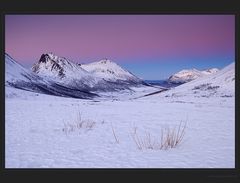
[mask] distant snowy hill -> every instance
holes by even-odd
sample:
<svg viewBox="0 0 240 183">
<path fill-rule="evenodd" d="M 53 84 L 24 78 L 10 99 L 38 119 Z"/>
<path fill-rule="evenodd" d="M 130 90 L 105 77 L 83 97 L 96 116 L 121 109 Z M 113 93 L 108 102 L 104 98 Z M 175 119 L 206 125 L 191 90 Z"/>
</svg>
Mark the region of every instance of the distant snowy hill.
<svg viewBox="0 0 240 183">
<path fill-rule="evenodd" d="M 217 68 L 211 68 L 213 69 L 209 69 L 201 71 L 200 71 L 196 69 L 183 70 L 169 77 L 168 82 L 171 83 L 185 83 L 196 79 L 200 77 L 202 77 L 206 75 L 213 74 L 219 71 Z"/>
<path fill-rule="evenodd" d="M 203 76 L 190 82 L 186 83 L 168 91 L 164 94 L 168 97 L 171 97 L 188 96 L 192 95 L 196 97 L 208 97 L 212 96 L 229 97 L 235 96 L 235 63 L 231 63 L 231 64 L 227 66 L 221 70 L 213 74 Z"/>
<path fill-rule="evenodd" d="M 139 78 L 133 75 L 133 74 L 126 70 L 122 68 L 117 64 L 107 59 L 105 59 L 97 62 L 95 62 L 88 64 L 82 64 L 81 66 L 82 68 L 98 77 L 99 77 L 108 81 L 117 81 L 119 80 L 133 82 L 137 83 L 142 82 Z"/>
</svg>

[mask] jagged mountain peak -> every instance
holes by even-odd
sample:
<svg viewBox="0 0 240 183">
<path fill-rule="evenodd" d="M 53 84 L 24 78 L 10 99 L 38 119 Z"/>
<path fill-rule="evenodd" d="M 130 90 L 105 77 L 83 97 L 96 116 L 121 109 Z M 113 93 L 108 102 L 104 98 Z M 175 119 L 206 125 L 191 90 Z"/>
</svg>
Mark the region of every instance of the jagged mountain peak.
<svg viewBox="0 0 240 183">
<path fill-rule="evenodd" d="M 44 54 L 48 56 L 52 59 L 57 59 L 59 57 L 52 52 L 48 52 L 50 53 L 48 53 Z"/>
<path fill-rule="evenodd" d="M 39 63 L 45 63 L 45 64 L 49 62 L 52 64 L 56 63 L 57 64 L 61 66 L 62 65 L 71 64 L 71 61 L 64 57 L 60 57 L 56 55 L 51 52 L 49 53 L 42 54 L 38 62 Z"/>
<path fill-rule="evenodd" d="M 64 57 L 59 57 L 51 52 L 49 53 L 42 54 L 39 60 L 36 64 L 33 65 L 32 70 L 34 72 L 40 75 L 44 76 L 57 78 L 62 79 L 66 77 L 66 75 L 73 75 L 73 73 L 77 73 L 75 74 L 79 76 L 79 73 L 81 73 L 81 75 L 87 74 L 87 72 L 83 69 L 79 65 L 72 62 L 66 58 Z"/>
</svg>

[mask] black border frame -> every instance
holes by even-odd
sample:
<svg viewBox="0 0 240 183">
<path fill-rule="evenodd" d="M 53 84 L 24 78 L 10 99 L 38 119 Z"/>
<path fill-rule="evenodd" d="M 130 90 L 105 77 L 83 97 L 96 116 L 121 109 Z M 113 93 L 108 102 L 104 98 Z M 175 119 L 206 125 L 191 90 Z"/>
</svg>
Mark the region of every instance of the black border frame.
<svg viewBox="0 0 240 183">
<path fill-rule="evenodd" d="M 239 67 L 239 35 L 240 31 L 239 27 L 240 19 L 240 14 L 237 1 L 233 2 L 229 0 L 227 1 L 219 0 L 211 4 L 213 2 L 194 1 L 180 0 L 169 0 L 166 2 L 142 2 L 135 0 L 125 3 L 113 1 L 108 2 L 104 1 L 98 1 L 94 2 L 90 1 L 79 1 L 75 0 L 61 1 L 27 1 L 25 0 L 13 2 L 9 0 L 6 2 L 0 2 L 0 6 L 1 12 L 0 16 L 1 20 L 1 27 L 0 31 L 1 37 L 1 59 L 0 63 L 1 69 L 0 73 L 1 79 L 1 123 L 2 126 L 1 131 L 1 174 L 6 180 L 11 181 L 29 180 L 32 182 L 37 180 L 46 181 L 46 180 L 51 181 L 61 180 L 65 182 L 71 180 L 71 177 L 81 180 L 83 178 L 89 181 L 94 179 L 98 181 L 103 178 L 114 181 L 124 180 L 133 181 L 150 181 L 154 179 L 158 182 L 165 181 L 182 181 L 227 182 L 235 182 L 240 179 L 239 152 L 239 125 L 238 123 L 239 115 L 237 110 L 240 109 L 238 101 L 239 95 L 239 75 L 238 71 Z M 3 60 L 5 60 L 4 56 L 5 48 L 5 20 L 4 18 L 5 14 L 235 14 L 235 69 L 236 73 L 235 88 L 235 92 L 236 96 L 235 101 L 235 168 L 231 169 L 225 169 L 221 168 L 215 169 L 201 169 L 197 168 L 191 169 L 157 169 L 155 168 L 145 169 L 80 169 L 9 169 L 5 168 L 5 96 L 5 68 Z"/>
</svg>

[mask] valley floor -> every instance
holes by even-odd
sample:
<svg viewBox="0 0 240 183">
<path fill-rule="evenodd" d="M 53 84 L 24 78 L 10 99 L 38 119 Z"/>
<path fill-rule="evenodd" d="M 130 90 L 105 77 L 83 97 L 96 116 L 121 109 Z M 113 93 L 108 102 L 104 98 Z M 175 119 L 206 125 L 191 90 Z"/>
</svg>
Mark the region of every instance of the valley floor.
<svg viewBox="0 0 240 183">
<path fill-rule="evenodd" d="M 50 96 L 41 94 L 37 94 L 10 88 L 6 90 L 16 90 L 16 92 L 8 92 L 6 100 L 5 131 L 5 164 L 6 168 L 235 168 L 235 112 L 235 97 L 214 97 L 209 98 L 203 97 L 196 98 L 192 97 L 165 97 L 162 93 L 136 99 L 132 99 L 151 91 L 150 90 L 137 89 L 140 94 L 124 94 L 118 98 L 116 96 L 109 100 L 106 96 L 93 101 Z M 144 136 L 145 132 L 150 133 L 152 138 L 156 140 L 161 137 L 161 130 L 165 127 L 169 127 L 173 128 L 179 125 L 181 121 L 186 124 L 185 135 L 181 144 L 175 148 L 167 149 L 169 150 L 149 149 L 139 150 L 132 137 L 134 129 L 138 129 L 139 136 Z M 86 121 L 81 127 L 77 126 L 78 121 Z M 119 142 L 115 140 L 114 133 Z M 156 88 L 151 92 L 157 92 Z"/>
</svg>

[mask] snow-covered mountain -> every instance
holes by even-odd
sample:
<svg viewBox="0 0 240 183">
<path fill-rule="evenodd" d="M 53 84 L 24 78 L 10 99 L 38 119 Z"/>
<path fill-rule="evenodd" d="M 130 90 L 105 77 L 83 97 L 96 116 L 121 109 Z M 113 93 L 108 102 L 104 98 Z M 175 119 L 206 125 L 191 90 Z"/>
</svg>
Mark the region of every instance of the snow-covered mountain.
<svg viewBox="0 0 240 183">
<path fill-rule="evenodd" d="M 82 69 L 80 65 L 74 63 L 67 59 L 63 57 L 59 57 L 51 53 L 46 53 L 48 54 L 42 54 L 39 60 L 36 64 L 33 65 L 32 70 L 34 72 L 40 76 L 46 78 L 46 79 L 61 83 L 65 85 L 70 85 L 76 88 L 92 87 L 102 80 L 98 78 L 93 76 L 89 73 L 83 69 Z"/>
<path fill-rule="evenodd" d="M 213 69 L 209 69 L 201 71 L 196 69 L 183 70 L 175 74 L 174 74 L 168 78 L 168 82 L 171 83 L 185 83 L 196 79 L 200 77 L 204 77 L 203 76 L 215 73 L 219 71 L 217 68 L 211 68 Z"/>
<path fill-rule="evenodd" d="M 20 65 L 20 64 L 7 54 L 5 54 L 5 66 L 6 70 L 5 77 L 5 86 L 8 87 L 12 87 L 24 90 L 40 93 L 48 94 L 52 95 L 69 97 L 78 98 L 91 98 L 97 95 L 86 90 L 80 89 L 74 89 L 68 88 L 65 86 L 41 76 L 42 75 L 38 75 L 30 70 L 27 69 Z M 6 90 L 9 91 L 14 91 L 12 90 Z M 10 95 L 12 94 L 8 94 L 6 95 Z"/>
<path fill-rule="evenodd" d="M 117 81 L 119 80 L 133 82 L 137 83 L 141 83 L 142 81 L 137 77 L 128 71 L 124 69 L 114 62 L 108 59 L 104 59 L 97 62 L 95 62 L 88 64 L 82 64 L 81 66 L 82 68 L 96 76 L 108 81 Z"/>
<path fill-rule="evenodd" d="M 230 97 L 235 96 L 235 64 L 234 62 L 232 63 L 221 70 L 213 74 L 209 74 L 196 79 L 190 82 L 181 85 L 166 92 L 165 95 L 168 97 L 191 96 L 200 97 L 221 96 L 219 97 Z"/>
<path fill-rule="evenodd" d="M 51 53 L 42 54 L 42 55 L 39 61 L 32 67 L 32 71 L 38 75 L 54 82 L 57 82 L 65 86 L 76 89 L 84 89 L 90 91 L 110 91 L 122 89 L 128 89 L 129 85 L 143 84 L 143 81 L 138 78 L 129 72 L 123 69 L 115 63 L 108 60 L 104 60 L 97 62 L 89 64 L 77 64 L 63 57 L 59 57 Z"/>
<path fill-rule="evenodd" d="M 5 82 L 6 86 L 9 86 L 30 91 L 60 96 L 63 96 L 79 98 L 89 98 L 97 96 L 96 92 L 107 92 L 123 90 L 128 89 L 132 86 L 141 86 L 144 82 L 129 72 L 123 69 L 115 63 L 108 60 L 104 60 L 90 64 L 83 65 L 74 63 L 67 59 L 63 57 L 59 57 L 51 53 L 42 54 L 38 62 L 33 65 L 32 70 L 28 70 L 19 64 L 12 58 L 7 54 L 5 55 L 6 73 L 6 80 Z"/>
</svg>

